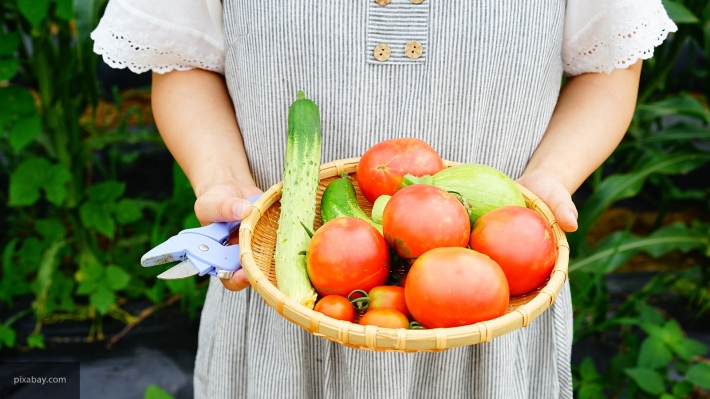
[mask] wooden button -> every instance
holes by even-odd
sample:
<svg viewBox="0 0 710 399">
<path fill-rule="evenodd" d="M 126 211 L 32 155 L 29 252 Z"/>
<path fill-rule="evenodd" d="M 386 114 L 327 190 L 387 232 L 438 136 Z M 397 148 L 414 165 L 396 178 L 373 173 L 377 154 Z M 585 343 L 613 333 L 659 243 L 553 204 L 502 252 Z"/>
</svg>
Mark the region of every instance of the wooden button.
<svg viewBox="0 0 710 399">
<path fill-rule="evenodd" d="M 411 0 L 411 3 L 415 4 L 419 4 L 423 2 L 425 0 Z"/>
<path fill-rule="evenodd" d="M 383 6 L 387 5 L 392 1 L 390 0 L 375 0 L 375 1 L 378 5 Z"/>
<path fill-rule="evenodd" d="M 391 50 L 389 46 L 386 44 L 379 44 L 375 47 L 374 52 L 374 58 L 379 61 L 383 62 L 389 59 L 391 54 Z"/>
<path fill-rule="evenodd" d="M 422 54 L 423 52 L 423 48 L 421 44 L 417 41 L 411 41 L 405 44 L 405 54 L 411 59 L 415 59 L 419 58 Z"/>
</svg>

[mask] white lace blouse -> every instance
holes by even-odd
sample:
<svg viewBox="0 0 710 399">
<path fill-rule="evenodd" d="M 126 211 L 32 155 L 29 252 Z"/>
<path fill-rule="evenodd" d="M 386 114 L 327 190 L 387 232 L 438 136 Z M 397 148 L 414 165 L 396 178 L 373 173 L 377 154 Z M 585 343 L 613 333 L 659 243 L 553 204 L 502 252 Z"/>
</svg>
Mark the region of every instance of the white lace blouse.
<svg viewBox="0 0 710 399">
<path fill-rule="evenodd" d="M 225 54 L 222 20 L 222 3 L 218 0 L 111 0 L 97 28 L 91 35 L 96 53 L 101 54 L 108 65 L 115 68 L 127 68 L 136 73 L 152 70 L 159 73 L 197 68 L 223 73 Z M 675 32 L 677 27 L 668 16 L 660 0 L 567 0 L 562 51 L 561 57 L 566 75 L 573 76 L 590 72 L 602 72 L 609 73 L 616 68 L 625 68 L 641 59 L 647 59 L 653 57 L 654 47 L 662 43 L 669 32 Z"/>
</svg>

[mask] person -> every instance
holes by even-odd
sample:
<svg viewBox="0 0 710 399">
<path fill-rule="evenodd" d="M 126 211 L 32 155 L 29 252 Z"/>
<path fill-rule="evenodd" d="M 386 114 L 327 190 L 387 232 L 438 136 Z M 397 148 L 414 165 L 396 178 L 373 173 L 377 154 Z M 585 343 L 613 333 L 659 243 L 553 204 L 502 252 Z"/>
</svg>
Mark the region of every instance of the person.
<svg viewBox="0 0 710 399">
<path fill-rule="evenodd" d="M 491 165 L 516 179 L 551 206 L 560 226 L 567 232 L 575 231 L 577 212 L 570 196 L 611 153 L 626 131 L 634 110 L 642 63 L 675 27 L 659 0 L 596 1 L 570 0 L 511 1 L 359 0 L 261 2 L 237 0 L 111 0 L 93 36 L 96 50 L 111 67 L 153 72 L 152 100 L 154 116 L 165 143 L 190 180 L 196 195 L 195 212 L 201 223 L 241 220 L 251 211 L 246 199 L 282 180 L 288 109 L 300 89 L 319 105 L 322 121 L 324 162 L 362 155 L 370 146 L 388 138 L 417 137 L 432 145 L 445 160 Z M 242 271 L 227 280 L 211 279 L 201 320 L 194 378 L 195 398 L 573 398 L 571 373 L 572 309 L 568 283 L 552 307 L 527 326 L 486 343 L 434 353 L 382 353 L 352 349 L 311 335 L 278 315 L 251 290 Z"/>
</svg>

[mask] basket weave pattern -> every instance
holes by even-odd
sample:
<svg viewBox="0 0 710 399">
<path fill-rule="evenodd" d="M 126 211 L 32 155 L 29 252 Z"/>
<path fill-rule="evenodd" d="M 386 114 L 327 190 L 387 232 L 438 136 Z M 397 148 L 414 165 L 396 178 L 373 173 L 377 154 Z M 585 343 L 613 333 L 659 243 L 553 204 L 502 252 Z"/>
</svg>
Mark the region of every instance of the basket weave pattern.
<svg viewBox="0 0 710 399">
<path fill-rule="evenodd" d="M 511 296 L 507 314 L 495 319 L 460 327 L 419 330 L 392 329 L 361 325 L 333 319 L 297 303 L 278 290 L 274 270 L 274 256 L 279 215 L 282 184 L 278 183 L 270 188 L 255 204 L 251 215 L 242 222 L 239 234 L 241 263 L 255 291 L 282 316 L 317 336 L 321 336 L 352 348 L 380 351 L 414 352 L 427 351 L 440 351 L 456 347 L 482 343 L 527 325 L 553 304 L 567 278 L 569 247 L 564 232 L 559 228 L 549 207 L 539 198 L 523 187 L 519 186 L 528 207 L 542 215 L 550 224 L 553 230 L 558 251 L 557 259 L 550 277 L 537 289 L 525 295 Z M 345 172 L 353 175 L 356 170 L 359 157 L 322 164 L 317 199 L 319 205 L 324 190 L 328 183 Z M 361 194 L 356 179 L 351 178 L 361 207 L 369 216 L 372 206 Z M 314 229 L 321 226 L 320 210 L 318 205 Z M 447 167 L 456 165 L 456 163 L 444 161 Z"/>
</svg>

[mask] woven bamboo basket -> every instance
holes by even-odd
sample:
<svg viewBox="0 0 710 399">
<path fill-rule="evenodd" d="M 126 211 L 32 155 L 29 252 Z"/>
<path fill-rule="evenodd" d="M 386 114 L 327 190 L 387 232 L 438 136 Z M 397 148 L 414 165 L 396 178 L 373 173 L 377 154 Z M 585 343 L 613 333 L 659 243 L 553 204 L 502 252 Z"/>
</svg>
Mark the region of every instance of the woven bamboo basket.
<svg viewBox="0 0 710 399">
<path fill-rule="evenodd" d="M 528 294 L 511 297 L 507 313 L 495 319 L 461 327 L 415 330 L 382 328 L 369 325 L 362 325 L 334 319 L 306 307 L 289 298 L 277 288 L 274 269 L 274 256 L 279 215 L 282 184 L 278 183 L 270 188 L 254 205 L 252 213 L 242 222 L 239 234 L 241 263 L 254 290 L 283 317 L 313 334 L 353 348 L 380 351 L 411 352 L 430 351 L 435 352 L 457 347 L 488 342 L 494 338 L 526 326 L 553 304 L 567 278 L 569 255 L 569 246 L 564 233 L 557 224 L 549 207 L 539 198 L 522 186 L 518 186 L 524 196 L 527 206 L 542 215 L 550 224 L 554 233 L 558 254 L 551 276 L 539 288 Z M 328 163 L 321 166 L 319 187 L 317 197 L 318 205 L 325 188 L 330 181 L 338 177 L 344 172 L 354 175 L 360 158 L 351 158 Z M 366 213 L 370 214 L 372 205 L 364 199 L 357 185 L 357 180 L 353 179 L 359 203 Z M 321 226 L 319 205 L 313 229 Z M 447 168 L 458 163 L 444 161 Z"/>
</svg>

